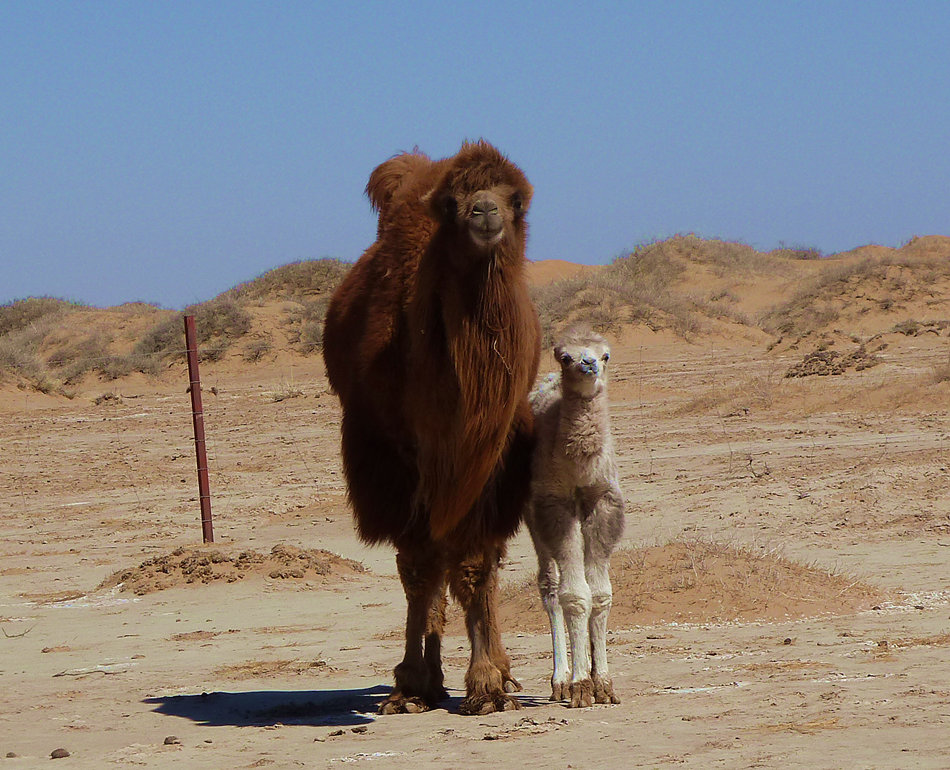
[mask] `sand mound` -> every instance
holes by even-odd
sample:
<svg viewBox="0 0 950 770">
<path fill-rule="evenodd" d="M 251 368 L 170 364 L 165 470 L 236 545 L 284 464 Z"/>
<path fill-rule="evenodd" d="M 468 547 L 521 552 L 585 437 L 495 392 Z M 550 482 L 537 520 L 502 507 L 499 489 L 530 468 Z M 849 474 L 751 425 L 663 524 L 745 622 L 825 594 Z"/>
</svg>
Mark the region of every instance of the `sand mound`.
<svg viewBox="0 0 950 770">
<path fill-rule="evenodd" d="M 795 563 L 771 553 L 759 555 L 743 548 L 704 542 L 676 542 L 661 546 L 618 551 L 610 562 L 614 601 L 608 626 L 618 629 L 672 622 L 719 623 L 734 621 L 773 620 L 854 613 L 872 607 L 887 598 L 883 592 L 847 577 Z M 500 598 L 501 627 L 507 632 L 547 633 L 548 621 L 533 581 L 505 588 Z M 449 633 L 465 633 L 459 616 L 453 613 Z"/>
<path fill-rule="evenodd" d="M 365 568 L 359 563 L 323 550 L 302 549 L 279 543 L 268 554 L 247 550 L 233 556 L 213 547 L 178 548 L 169 554 L 152 558 L 133 568 L 116 572 L 101 584 L 100 589 L 120 585 L 123 591 L 132 591 L 139 595 L 183 585 L 204 584 L 218 581 L 233 582 L 245 579 L 262 578 L 298 580 L 323 580 L 366 572 Z"/>
</svg>

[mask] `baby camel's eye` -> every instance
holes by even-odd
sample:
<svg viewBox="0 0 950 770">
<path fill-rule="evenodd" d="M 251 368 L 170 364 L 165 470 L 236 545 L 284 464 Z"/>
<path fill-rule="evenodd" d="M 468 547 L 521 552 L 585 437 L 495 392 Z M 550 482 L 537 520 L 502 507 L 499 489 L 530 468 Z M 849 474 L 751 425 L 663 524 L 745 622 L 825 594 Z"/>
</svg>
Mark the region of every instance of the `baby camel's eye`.
<svg viewBox="0 0 950 770">
<path fill-rule="evenodd" d="M 605 352 L 601 358 L 601 360 L 605 362 L 609 361 L 610 357 L 610 356 L 609 352 Z"/>
<path fill-rule="evenodd" d="M 563 352 L 557 357 L 562 364 L 567 365 L 573 363 L 573 359 L 571 355 L 565 352 Z"/>
</svg>

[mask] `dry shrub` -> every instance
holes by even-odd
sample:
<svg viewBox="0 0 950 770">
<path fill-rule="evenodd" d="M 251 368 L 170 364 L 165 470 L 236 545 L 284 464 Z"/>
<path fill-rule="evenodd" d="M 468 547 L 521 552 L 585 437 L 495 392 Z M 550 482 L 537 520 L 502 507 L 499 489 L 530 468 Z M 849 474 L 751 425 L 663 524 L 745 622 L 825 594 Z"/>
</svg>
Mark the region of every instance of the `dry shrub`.
<svg viewBox="0 0 950 770">
<path fill-rule="evenodd" d="M 250 342 L 243 348 L 242 355 L 243 360 L 249 363 L 253 363 L 258 361 L 271 352 L 273 346 L 269 339 L 260 338 Z"/>
<path fill-rule="evenodd" d="M 85 306 L 49 297 L 19 300 L 0 306 L 0 374 L 7 373 L 20 379 L 39 392 L 71 395 L 64 383 L 43 359 L 41 351 L 49 336 L 62 326 L 69 315 L 89 309 Z"/>
<path fill-rule="evenodd" d="M 43 319 L 47 319 L 51 316 L 61 316 L 66 313 L 88 308 L 82 304 L 51 297 L 31 297 L 0 305 L 0 337 L 36 324 Z"/>
<path fill-rule="evenodd" d="M 274 402 L 280 402 L 288 399 L 300 397 L 304 395 L 303 390 L 292 381 L 281 380 L 275 389 L 267 393 L 268 398 Z"/>
<path fill-rule="evenodd" d="M 920 296 L 933 296 L 937 281 L 950 279 L 950 259 L 916 255 L 903 250 L 889 255 L 852 260 L 841 260 L 830 258 L 817 275 L 808 281 L 787 301 L 766 312 L 759 320 L 759 325 L 768 332 L 781 335 L 802 335 L 819 330 L 838 320 L 842 309 L 852 302 L 855 296 L 864 296 L 867 302 L 873 293 L 878 309 L 886 311 L 892 310 L 901 302 Z"/>
<path fill-rule="evenodd" d="M 332 294 L 350 268 L 350 264 L 335 259 L 326 259 L 298 261 L 275 268 L 250 281 L 240 284 L 222 295 L 235 300 L 243 300 L 269 298 L 279 298 L 292 299 L 315 294 Z"/>
<path fill-rule="evenodd" d="M 564 328 L 580 321 L 601 333 L 613 332 L 625 323 L 643 323 L 654 329 L 672 327 L 684 336 L 695 332 L 700 325 L 689 309 L 689 302 L 672 294 L 669 285 L 685 270 L 685 264 L 681 259 L 666 253 L 659 243 L 639 247 L 629 255 L 617 259 L 610 265 L 594 271 L 534 288 L 531 294 L 538 310 L 546 343 L 552 345 L 555 338 Z"/>
<path fill-rule="evenodd" d="M 800 246 L 782 246 L 768 253 L 772 256 L 784 259 L 797 260 L 816 260 L 824 258 L 823 253 L 818 249 L 814 247 Z"/>
<path fill-rule="evenodd" d="M 249 332 L 251 327 L 251 315 L 234 299 L 222 296 L 214 300 L 189 307 L 179 314 L 155 326 L 136 344 L 133 352 L 141 356 L 155 356 L 176 359 L 186 356 L 183 319 L 185 315 L 194 315 L 197 343 L 201 346 L 200 355 L 202 360 L 219 360 L 232 344 Z"/>
<path fill-rule="evenodd" d="M 278 299 L 292 300 L 298 305 L 290 312 L 285 321 L 289 340 L 300 353 L 309 354 L 322 350 L 322 339 L 325 318 L 331 295 L 352 266 L 337 259 L 325 259 L 294 262 L 271 270 L 253 280 L 235 287 L 221 296 L 243 302 L 249 300 Z"/>
<path fill-rule="evenodd" d="M 305 354 L 309 354 L 321 351 L 323 346 L 323 334 L 325 319 L 331 296 L 329 294 L 304 302 L 291 312 L 286 321 L 288 328 L 288 337 L 297 350 Z"/>
<path fill-rule="evenodd" d="M 724 289 L 707 299 L 694 296 L 684 289 L 692 266 L 701 265 L 718 276 L 739 275 L 787 275 L 791 273 L 787 259 L 759 252 L 747 245 L 689 235 L 681 235 L 662 241 L 643 244 L 606 266 L 574 277 L 534 288 L 533 295 L 548 342 L 567 326 L 582 321 L 602 333 L 614 331 L 623 324 L 642 323 L 654 330 L 668 328 L 684 338 L 689 338 L 703 330 L 705 318 L 724 318 L 742 324 L 749 324 L 749 319 L 733 307 L 739 299 Z"/>
</svg>

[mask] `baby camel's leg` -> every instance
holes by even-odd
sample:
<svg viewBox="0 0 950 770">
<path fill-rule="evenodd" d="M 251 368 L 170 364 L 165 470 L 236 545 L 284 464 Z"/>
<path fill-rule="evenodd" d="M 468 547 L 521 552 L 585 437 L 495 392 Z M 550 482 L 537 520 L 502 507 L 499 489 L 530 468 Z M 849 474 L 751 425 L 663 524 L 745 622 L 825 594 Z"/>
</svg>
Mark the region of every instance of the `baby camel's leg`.
<svg viewBox="0 0 950 770">
<path fill-rule="evenodd" d="M 618 490 L 611 489 L 597 499 L 592 510 L 584 520 L 583 529 L 585 544 L 585 567 L 586 577 L 592 593 L 592 606 L 589 626 L 592 657 L 592 677 L 595 701 L 599 703 L 619 703 L 609 673 L 606 651 L 606 635 L 608 618 L 612 603 L 612 588 L 609 575 L 609 559 L 623 532 L 623 502 Z"/>
<path fill-rule="evenodd" d="M 536 522 L 539 536 L 550 550 L 557 564 L 559 576 L 558 600 L 565 619 L 571 649 L 572 667 L 570 707 L 587 707 L 593 704 L 593 685 L 591 679 L 591 664 L 588 626 L 591 608 L 591 593 L 584 572 L 584 544 L 580 522 L 576 515 L 575 501 L 571 498 L 563 499 L 550 497 L 534 500 Z"/>
<path fill-rule="evenodd" d="M 549 617 L 553 652 L 553 673 L 551 679 L 552 693 L 550 699 L 554 701 L 570 700 L 570 690 L 569 686 L 570 672 L 567 649 L 567 641 L 564 615 L 558 598 L 559 576 L 556 563 L 548 546 L 535 535 L 535 526 L 533 520 L 529 517 L 528 522 L 538 559 L 539 567 L 537 582 L 542 603 Z"/>
<path fill-rule="evenodd" d="M 607 561 L 595 561 L 587 564 L 586 575 L 592 594 L 592 605 L 589 628 L 592 657 L 592 678 L 595 703 L 621 703 L 615 694 L 609 672 L 606 653 L 606 634 L 608 618 L 612 602 L 612 589 L 609 577 Z"/>
</svg>

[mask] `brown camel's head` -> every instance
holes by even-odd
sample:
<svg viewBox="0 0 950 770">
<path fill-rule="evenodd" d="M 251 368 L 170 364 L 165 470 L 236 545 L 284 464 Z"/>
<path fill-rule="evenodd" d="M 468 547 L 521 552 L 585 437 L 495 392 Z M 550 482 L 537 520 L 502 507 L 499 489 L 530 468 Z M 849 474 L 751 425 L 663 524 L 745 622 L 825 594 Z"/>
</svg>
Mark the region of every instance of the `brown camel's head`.
<svg viewBox="0 0 950 770">
<path fill-rule="evenodd" d="M 496 148 L 484 141 L 466 143 L 448 166 L 428 196 L 429 211 L 439 224 L 442 232 L 461 246 L 463 253 L 494 254 L 500 250 L 516 256 L 523 256 L 526 237 L 525 217 L 532 194 L 532 188 L 519 168 L 505 158 Z"/>
</svg>

